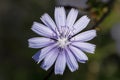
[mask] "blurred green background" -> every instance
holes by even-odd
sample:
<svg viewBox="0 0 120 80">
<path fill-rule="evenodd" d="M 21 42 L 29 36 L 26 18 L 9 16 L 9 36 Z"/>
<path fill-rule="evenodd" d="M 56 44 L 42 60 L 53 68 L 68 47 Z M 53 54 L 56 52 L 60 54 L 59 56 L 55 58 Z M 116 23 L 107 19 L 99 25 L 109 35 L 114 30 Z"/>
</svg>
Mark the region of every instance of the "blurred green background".
<svg viewBox="0 0 120 80">
<path fill-rule="evenodd" d="M 0 80 L 43 80 L 45 77 L 50 71 L 45 71 L 41 69 L 39 65 L 37 65 L 31 57 L 39 50 L 37 49 L 32 49 L 28 48 L 28 44 L 27 40 L 32 37 L 39 36 L 32 32 L 30 28 L 33 23 L 33 21 L 36 21 L 40 22 L 39 18 L 42 14 L 46 12 L 53 16 L 54 9 L 56 4 L 55 0 L 0 0 Z M 113 0 L 115 1 L 110 13 L 109 14 L 98 27 L 98 36 L 91 42 L 97 45 L 96 51 L 94 55 L 86 53 L 88 55 L 89 59 L 87 63 L 85 64 L 79 64 L 79 69 L 73 73 L 66 69 L 64 75 L 62 76 L 52 74 L 49 80 L 120 80 L 120 29 L 120 0 Z M 96 8 L 95 6 L 91 6 L 93 10 L 99 10 L 100 5 Z M 95 3 L 93 2 L 97 0 L 90 0 L 88 1 L 94 4 Z M 102 11 L 98 11 L 101 12 L 102 15 Z"/>
</svg>

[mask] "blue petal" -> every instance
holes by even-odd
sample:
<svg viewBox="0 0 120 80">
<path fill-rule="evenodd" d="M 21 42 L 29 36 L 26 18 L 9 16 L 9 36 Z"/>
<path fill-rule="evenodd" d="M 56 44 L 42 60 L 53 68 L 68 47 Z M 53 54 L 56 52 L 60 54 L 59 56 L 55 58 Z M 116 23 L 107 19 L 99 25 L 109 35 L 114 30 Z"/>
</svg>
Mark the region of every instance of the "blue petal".
<svg viewBox="0 0 120 80">
<path fill-rule="evenodd" d="M 96 45 L 85 42 L 74 42 L 70 44 L 78 48 L 83 51 L 90 53 L 94 53 Z"/>
<path fill-rule="evenodd" d="M 57 44 L 53 44 L 49 46 L 42 49 L 39 57 L 38 63 L 42 61 L 47 55 L 50 51 L 56 48 Z"/>
<path fill-rule="evenodd" d="M 66 21 L 66 13 L 64 7 L 57 7 L 56 6 L 54 15 L 55 17 L 55 21 L 57 26 L 60 31 L 61 27 L 65 27 Z"/>
<path fill-rule="evenodd" d="M 48 37 L 51 38 L 52 36 L 52 38 L 56 35 L 51 29 L 40 23 L 36 22 L 34 22 L 31 29 L 36 33 L 42 36 Z"/>
<path fill-rule="evenodd" d="M 86 63 L 86 60 L 79 60 L 80 63 Z"/>
<path fill-rule="evenodd" d="M 40 49 L 36 54 L 32 56 L 33 59 L 37 62 L 38 62 L 41 51 Z"/>
<path fill-rule="evenodd" d="M 71 72 L 73 72 L 77 70 L 78 68 L 78 64 L 74 56 L 69 49 L 66 48 L 66 53 L 67 51 L 66 56 L 67 66 L 68 66 Z"/>
<path fill-rule="evenodd" d="M 70 45 L 69 47 L 71 51 L 74 55 L 78 61 L 83 63 L 83 60 L 84 62 L 88 60 L 88 57 L 79 49 L 75 47 Z"/>
<path fill-rule="evenodd" d="M 33 37 L 35 38 L 31 38 L 27 41 L 29 42 L 29 47 L 32 48 L 40 48 L 48 46 L 51 44 L 53 44 L 55 41 L 49 38 L 41 37 Z"/>
<path fill-rule="evenodd" d="M 73 28 L 73 34 L 71 35 L 75 35 L 76 34 L 85 28 L 86 28 L 86 27 L 88 24 L 90 20 L 86 15 L 84 16 L 82 16 L 73 26 L 74 30 Z"/>
<path fill-rule="evenodd" d="M 40 18 L 45 25 L 50 28 L 58 34 L 57 28 L 55 23 L 50 16 L 46 13 L 44 15 L 43 14 L 41 18 Z"/>
<path fill-rule="evenodd" d="M 69 13 L 67 17 L 66 24 L 66 26 L 70 28 L 71 29 L 73 29 L 73 25 L 77 18 L 78 12 L 78 11 L 79 10 L 75 9 L 72 8 Z"/>
<path fill-rule="evenodd" d="M 55 74 L 58 74 L 63 75 L 66 65 L 66 64 L 65 51 L 63 49 L 63 51 L 59 53 L 58 57 L 55 64 Z"/>
<path fill-rule="evenodd" d="M 72 38 L 71 37 L 71 41 L 88 41 L 94 38 L 95 36 L 96 38 L 96 30 L 89 30 L 84 32 L 83 32 L 79 34 Z"/>
<path fill-rule="evenodd" d="M 48 70 L 54 63 L 57 57 L 59 52 L 58 49 L 54 49 L 49 52 L 48 53 L 48 54 L 45 58 L 41 66 L 44 70 Z"/>
</svg>

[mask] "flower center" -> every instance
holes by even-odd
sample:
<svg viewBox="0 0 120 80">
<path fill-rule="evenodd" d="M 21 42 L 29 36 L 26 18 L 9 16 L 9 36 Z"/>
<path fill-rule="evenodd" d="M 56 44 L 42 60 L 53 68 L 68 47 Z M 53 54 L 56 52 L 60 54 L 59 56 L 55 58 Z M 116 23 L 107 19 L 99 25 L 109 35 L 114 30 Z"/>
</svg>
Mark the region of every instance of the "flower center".
<svg viewBox="0 0 120 80">
<path fill-rule="evenodd" d="M 59 47 L 64 48 L 68 43 L 68 42 L 67 38 L 60 38 L 58 39 Z"/>
</svg>

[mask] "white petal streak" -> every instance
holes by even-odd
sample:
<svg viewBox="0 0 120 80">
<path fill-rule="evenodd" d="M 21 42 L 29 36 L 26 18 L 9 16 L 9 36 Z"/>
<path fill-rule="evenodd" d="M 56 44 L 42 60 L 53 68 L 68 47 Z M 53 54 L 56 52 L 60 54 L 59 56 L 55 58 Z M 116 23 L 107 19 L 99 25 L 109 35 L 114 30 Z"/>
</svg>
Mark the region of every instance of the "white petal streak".
<svg viewBox="0 0 120 80">
<path fill-rule="evenodd" d="M 88 57 L 85 55 L 87 54 L 85 54 L 79 49 L 75 47 L 70 45 L 69 47 L 72 52 L 79 62 L 81 62 L 81 60 L 83 64 L 83 61 L 86 61 L 88 60 Z"/>
<path fill-rule="evenodd" d="M 74 56 L 69 49 L 66 48 L 66 53 L 67 51 L 66 56 L 67 66 L 68 66 L 71 72 L 73 72 L 77 70 L 78 68 L 78 64 Z"/>
<path fill-rule="evenodd" d="M 57 44 L 53 44 L 49 46 L 42 49 L 40 54 L 38 63 L 40 63 L 46 56 L 49 52 L 50 51 L 56 48 Z"/>
<path fill-rule="evenodd" d="M 66 20 L 66 15 L 64 7 L 58 7 L 56 8 L 55 9 L 55 18 L 56 24 L 59 29 L 61 29 L 61 25 L 62 27 L 65 26 Z"/>
<path fill-rule="evenodd" d="M 94 38 L 95 36 L 96 38 L 96 30 L 88 30 L 90 31 L 86 31 L 79 34 L 72 38 L 71 37 L 71 41 L 88 41 Z"/>
<path fill-rule="evenodd" d="M 36 37 L 28 39 L 30 49 L 31 48 L 41 48 L 49 45 L 54 43 L 55 41 L 49 38 L 41 37 Z"/>
<path fill-rule="evenodd" d="M 54 22 L 50 16 L 46 13 L 40 18 L 45 25 L 49 27 L 53 30 L 55 31 L 56 30 L 56 26 Z"/>
<path fill-rule="evenodd" d="M 86 15 L 84 16 L 82 16 L 73 26 L 74 30 L 73 31 L 73 35 L 79 32 L 85 28 L 86 28 L 86 27 L 88 24 L 90 20 Z"/>
<path fill-rule="evenodd" d="M 96 46 L 93 44 L 88 43 L 84 42 L 73 42 L 72 45 L 75 46 L 80 49 L 86 52 L 90 53 L 94 53 L 95 49 Z"/>
<path fill-rule="evenodd" d="M 40 23 L 36 22 L 34 22 L 31 29 L 36 33 L 42 36 L 48 37 L 52 37 L 55 36 L 55 32 L 54 34 L 53 31 L 49 28 Z"/>
<path fill-rule="evenodd" d="M 63 75 L 66 65 L 66 61 L 65 54 L 66 54 L 63 50 L 60 54 L 59 52 L 59 55 L 56 61 L 55 66 L 55 74 L 58 74 Z"/>
<path fill-rule="evenodd" d="M 69 13 L 67 17 L 66 24 L 66 26 L 73 29 L 73 25 L 76 20 L 78 14 L 78 10 L 72 8 Z"/>
<path fill-rule="evenodd" d="M 48 54 L 45 58 L 41 66 L 44 70 L 48 70 L 54 63 L 57 57 L 59 52 L 58 49 L 54 49 L 49 52 L 48 53 Z"/>
</svg>

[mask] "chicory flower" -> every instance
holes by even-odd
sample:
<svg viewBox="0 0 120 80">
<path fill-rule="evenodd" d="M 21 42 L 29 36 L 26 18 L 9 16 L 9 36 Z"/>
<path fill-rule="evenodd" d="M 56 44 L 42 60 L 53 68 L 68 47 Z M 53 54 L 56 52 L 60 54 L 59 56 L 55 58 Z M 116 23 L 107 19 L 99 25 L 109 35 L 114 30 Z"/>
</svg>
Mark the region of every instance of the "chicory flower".
<svg viewBox="0 0 120 80">
<path fill-rule="evenodd" d="M 63 75 L 63 74 L 66 67 L 67 65 L 71 72 L 73 72 L 77 70 L 79 66 L 78 67 L 78 62 L 83 63 L 85 63 L 88 59 L 88 58 L 84 52 L 90 53 L 94 53 L 95 49 L 95 45 L 87 42 L 88 41 L 92 39 L 96 36 L 96 30 L 90 30 L 83 32 L 81 32 L 88 24 L 90 20 L 86 15 L 82 16 L 81 18 L 76 21 L 78 13 L 78 10 L 73 8 L 70 11 L 66 17 L 66 13 L 64 7 L 56 7 L 54 13 L 55 21 L 54 23 L 53 19 L 46 13 L 40 17 L 41 21 L 45 24 L 37 23 L 39 22 L 34 22 L 31 29 L 36 33 L 41 36 L 44 36 L 42 37 L 37 37 L 31 38 L 28 40 L 30 49 L 31 48 L 43 48 L 37 52 L 32 58 L 38 63 L 42 62 L 41 65 L 41 66 L 44 70 L 48 70 L 54 63 L 55 65 L 54 71 L 56 75 L 57 74 Z M 79 33 L 80 32 L 82 33 Z"/>
</svg>

